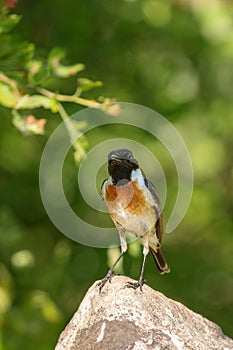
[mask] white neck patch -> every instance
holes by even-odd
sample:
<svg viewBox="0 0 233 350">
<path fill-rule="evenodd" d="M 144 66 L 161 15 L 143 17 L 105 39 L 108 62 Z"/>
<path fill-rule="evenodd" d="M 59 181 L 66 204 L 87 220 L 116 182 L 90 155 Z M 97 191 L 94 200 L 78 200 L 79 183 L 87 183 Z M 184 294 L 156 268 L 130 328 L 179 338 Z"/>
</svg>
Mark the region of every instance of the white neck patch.
<svg viewBox="0 0 233 350">
<path fill-rule="evenodd" d="M 141 186 L 144 186 L 145 184 L 143 175 L 140 169 L 140 168 L 137 169 L 132 171 L 131 176 L 131 181 L 136 180 L 139 182 L 137 183 Z"/>
</svg>

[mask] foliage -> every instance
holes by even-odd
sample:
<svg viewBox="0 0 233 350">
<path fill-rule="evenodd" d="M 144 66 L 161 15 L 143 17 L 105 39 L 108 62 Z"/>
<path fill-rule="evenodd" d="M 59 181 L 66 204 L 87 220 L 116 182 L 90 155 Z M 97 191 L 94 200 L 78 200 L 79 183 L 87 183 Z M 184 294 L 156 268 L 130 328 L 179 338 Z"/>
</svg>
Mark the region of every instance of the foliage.
<svg viewBox="0 0 233 350">
<path fill-rule="evenodd" d="M 233 281 L 233 256 L 232 234 L 233 230 L 232 159 L 233 110 L 232 106 L 233 58 L 233 8 L 230 2 L 217 0 L 205 1 L 121 0 L 117 4 L 113 1 L 45 1 L 41 2 L 21 1 L 15 10 L 18 14 L 7 24 L 10 31 L 0 34 L 0 48 L 6 53 L 1 58 L 1 99 L 6 105 L 1 109 L 0 165 L 1 169 L 0 244 L 0 323 L 1 327 L 0 348 L 7 350 L 22 348 L 39 350 L 53 348 L 58 335 L 76 309 L 88 286 L 105 274 L 111 254 L 105 250 L 82 246 L 64 237 L 49 221 L 41 203 L 38 187 L 38 167 L 46 138 L 58 123 L 54 115 L 53 108 L 63 107 L 68 115 L 76 111 L 76 101 L 64 102 L 64 95 L 71 99 L 82 98 L 89 103 L 93 100 L 98 103 L 88 88 L 100 83 L 93 83 L 80 76 L 58 77 L 67 74 L 65 57 L 50 48 L 64 46 L 71 61 L 76 62 L 78 58 L 87 64 L 88 74 L 98 81 L 100 75 L 106 84 L 101 87 L 101 94 L 117 96 L 117 100 L 139 103 L 157 110 L 169 119 L 181 133 L 190 151 L 195 173 L 195 184 L 192 201 L 185 219 L 175 232 L 164 237 L 164 251 L 172 270 L 170 275 L 161 277 L 154 267 L 152 257 L 148 258 L 145 276 L 148 284 L 202 314 L 220 325 L 225 333 L 232 337 Z M 160 144 L 143 133 L 127 128 L 114 127 L 94 131 L 87 140 L 90 148 L 109 137 L 132 137 L 152 150 L 162 165 L 167 177 L 168 195 L 164 213 L 165 221 L 174 202 L 177 183 L 175 168 Z M 64 171 L 64 188 L 73 208 L 86 220 L 92 220 L 101 226 L 107 220 L 82 203 L 82 197 L 75 185 L 77 174 L 72 162 L 72 155 L 68 155 Z M 141 247 L 135 243 L 130 246 L 121 268 L 128 275 L 137 278 L 141 263 Z M 14 110 L 14 124 L 21 129 L 26 126 L 28 134 L 40 119 L 50 119 L 43 137 L 23 137 L 9 123 L 10 111 Z M 19 39 L 19 34 L 43 49 L 39 50 Z M 20 108 L 11 108 L 17 95 Z M 44 128 L 41 120 L 36 128 Z M 11 27 L 14 23 L 17 27 L 18 33 Z M 98 185 L 105 174 L 101 173 Z M 24 18 L 17 24 L 20 15 Z M 74 70 L 82 67 L 74 65 Z"/>
<path fill-rule="evenodd" d="M 59 113 L 63 121 L 69 117 L 61 102 L 71 102 L 83 106 L 104 109 L 107 113 L 115 115 L 115 111 L 112 105 L 106 105 L 114 101 L 108 98 L 101 98 L 101 102 L 96 100 L 90 100 L 82 97 L 83 93 L 94 88 L 102 86 L 102 82 L 79 77 L 76 81 L 75 92 L 71 95 L 62 94 L 57 91 L 51 91 L 46 88 L 50 84 L 52 79 L 59 78 L 66 79 L 76 75 L 85 69 L 84 64 L 64 65 L 61 61 L 65 59 L 65 51 L 59 48 L 53 48 L 46 58 L 37 55 L 36 48 L 34 44 L 23 41 L 18 37 L 12 33 L 12 29 L 20 22 L 21 16 L 14 14 L 10 14 L 8 9 L 5 5 L 0 3 L 0 62 L 2 71 L 0 73 L 0 104 L 11 109 L 13 116 L 13 123 L 23 134 L 44 134 L 44 127 L 46 123 L 46 119 L 37 119 L 34 115 L 28 114 L 33 110 L 40 108 L 48 109 L 51 113 Z M 82 142 L 77 141 L 73 146 L 74 150 L 74 157 L 78 165 L 85 154 L 85 150 Z M 70 128 L 78 134 L 81 130 L 74 130 L 78 127 L 70 123 L 67 132 L 71 132 Z"/>
</svg>

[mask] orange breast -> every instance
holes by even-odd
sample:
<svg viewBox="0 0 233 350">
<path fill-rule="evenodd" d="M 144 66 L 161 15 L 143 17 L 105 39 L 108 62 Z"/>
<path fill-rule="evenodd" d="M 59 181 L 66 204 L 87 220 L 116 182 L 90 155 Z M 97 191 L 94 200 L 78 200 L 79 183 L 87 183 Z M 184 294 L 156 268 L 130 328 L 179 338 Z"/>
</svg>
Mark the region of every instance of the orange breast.
<svg viewBox="0 0 233 350">
<path fill-rule="evenodd" d="M 119 208 L 123 209 L 132 214 L 136 215 L 140 215 L 144 211 L 146 206 L 146 202 L 145 197 L 138 187 L 136 180 L 122 186 L 108 185 L 106 189 L 106 203 L 108 208 L 110 212 L 115 212 L 119 210 Z"/>
</svg>

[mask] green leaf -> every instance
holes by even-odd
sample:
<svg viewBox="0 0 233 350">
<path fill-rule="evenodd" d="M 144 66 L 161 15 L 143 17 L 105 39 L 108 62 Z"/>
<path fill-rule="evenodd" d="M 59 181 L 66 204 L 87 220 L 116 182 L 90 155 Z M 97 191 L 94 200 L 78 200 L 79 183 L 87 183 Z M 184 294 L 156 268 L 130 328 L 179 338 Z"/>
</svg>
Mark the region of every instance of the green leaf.
<svg viewBox="0 0 233 350">
<path fill-rule="evenodd" d="M 43 135 L 44 133 L 44 127 L 46 123 L 46 119 L 37 119 L 32 115 L 24 116 L 24 117 L 17 112 L 19 111 L 13 110 L 12 115 L 13 113 L 13 118 L 12 122 L 15 127 L 21 132 L 24 134 L 28 135 L 32 134 L 39 135 Z"/>
<path fill-rule="evenodd" d="M 63 58 L 64 60 L 65 55 L 64 50 L 63 50 L 59 48 L 54 48 L 50 53 L 48 58 L 48 62 L 52 69 L 55 75 L 59 77 L 66 78 L 76 74 L 81 71 L 86 67 L 82 64 L 76 64 L 67 66 L 60 63 Z"/>
<path fill-rule="evenodd" d="M 100 81 L 93 81 L 89 79 L 85 78 L 80 78 L 76 81 L 78 81 L 78 84 L 82 91 L 83 92 L 85 92 L 96 87 L 100 87 L 104 84 Z"/>
<path fill-rule="evenodd" d="M 0 34 L 9 32 L 12 28 L 18 24 L 21 19 L 21 16 L 15 14 L 11 14 L 11 15 L 4 16 L 4 15 L 0 17 Z"/>
<path fill-rule="evenodd" d="M 65 66 L 60 64 L 56 67 L 57 68 L 53 67 L 53 70 L 56 76 L 60 77 L 65 78 L 75 75 L 79 72 L 83 70 L 84 70 L 85 66 L 82 64 L 78 64 L 67 66 Z"/>
<path fill-rule="evenodd" d="M 20 66 L 22 66 L 26 65 L 27 62 L 32 59 L 35 53 L 35 45 L 31 43 L 25 42 L 19 42 L 21 43 L 17 43 L 17 45 L 12 43 L 14 46 L 14 48 L 11 53 L 10 57 L 12 60 L 16 60 Z"/>
<path fill-rule="evenodd" d="M 9 108 L 13 108 L 16 102 L 17 101 L 15 96 L 10 86 L 9 85 L 2 82 L 0 82 L 0 104 L 4 106 Z"/>
<path fill-rule="evenodd" d="M 80 121 L 72 120 L 72 123 L 76 129 L 80 131 L 81 130 L 85 130 L 83 129 L 87 128 L 88 124 L 87 121 L 83 120 Z"/>
<path fill-rule="evenodd" d="M 13 117 L 12 122 L 15 127 L 20 131 L 23 132 L 25 131 L 24 125 L 24 121 L 23 117 L 16 111 L 14 110 L 12 111 Z"/>
<path fill-rule="evenodd" d="M 24 95 L 17 103 L 15 107 L 17 109 L 33 109 L 41 107 L 51 110 L 54 113 L 56 113 L 58 109 L 57 103 L 55 99 L 48 97 L 40 95 Z"/>
<path fill-rule="evenodd" d="M 46 83 L 50 77 L 51 75 L 51 69 L 47 64 L 43 64 L 43 62 L 39 60 L 32 60 L 31 62 L 30 60 L 27 66 L 28 72 L 28 80 L 30 84 L 35 85 L 42 85 Z"/>
<path fill-rule="evenodd" d="M 49 54 L 48 59 L 49 64 L 53 65 L 55 62 L 60 61 L 65 58 L 65 51 L 63 49 L 56 47 L 51 50 Z"/>
</svg>

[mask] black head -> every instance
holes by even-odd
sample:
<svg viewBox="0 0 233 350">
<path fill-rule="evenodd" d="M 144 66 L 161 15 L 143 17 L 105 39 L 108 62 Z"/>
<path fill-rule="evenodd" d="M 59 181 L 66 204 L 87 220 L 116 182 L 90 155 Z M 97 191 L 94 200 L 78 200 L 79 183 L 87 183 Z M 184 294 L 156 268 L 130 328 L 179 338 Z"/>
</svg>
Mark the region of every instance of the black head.
<svg viewBox="0 0 233 350">
<path fill-rule="evenodd" d="M 139 168 L 138 162 L 137 161 L 130 150 L 122 148 L 123 149 L 118 149 L 113 151 L 109 153 L 108 158 L 108 170 L 115 184 L 119 183 L 124 184 L 119 180 L 126 180 L 130 181 L 131 177 L 132 170 L 135 170 Z"/>
</svg>

